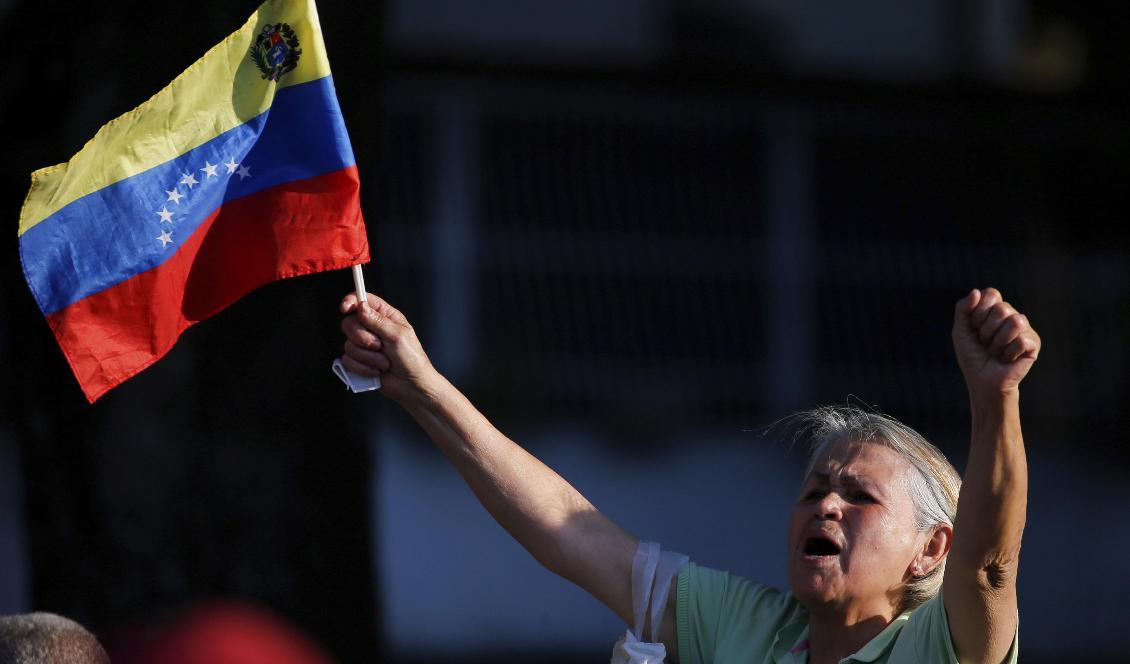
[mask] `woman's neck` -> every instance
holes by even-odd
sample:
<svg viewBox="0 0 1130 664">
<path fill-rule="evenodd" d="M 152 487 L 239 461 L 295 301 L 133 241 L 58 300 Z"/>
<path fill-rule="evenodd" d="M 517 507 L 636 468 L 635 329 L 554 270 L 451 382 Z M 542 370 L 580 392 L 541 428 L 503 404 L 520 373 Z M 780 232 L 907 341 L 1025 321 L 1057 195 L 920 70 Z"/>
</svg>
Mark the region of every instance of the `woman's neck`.
<svg viewBox="0 0 1130 664">
<path fill-rule="evenodd" d="M 893 609 L 883 611 L 857 612 L 847 612 L 839 610 L 810 611 L 809 620 L 810 631 L 808 664 L 836 664 L 843 658 L 855 653 L 883 630 L 894 618 Z"/>
</svg>

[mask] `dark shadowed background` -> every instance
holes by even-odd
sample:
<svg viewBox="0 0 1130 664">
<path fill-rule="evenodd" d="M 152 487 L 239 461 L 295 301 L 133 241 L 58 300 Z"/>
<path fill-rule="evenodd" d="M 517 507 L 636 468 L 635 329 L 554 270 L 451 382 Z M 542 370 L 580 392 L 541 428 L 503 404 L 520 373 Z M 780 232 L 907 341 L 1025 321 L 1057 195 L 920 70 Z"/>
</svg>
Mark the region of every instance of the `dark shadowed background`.
<svg viewBox="0 0 1130 664">
<path fill-rule="evenodd" d="M 610 2 L 397 0 L 371 3 L 324 2 L 319 8 L 335 81 L 359 165 L 373 260 L 366 277 L 412 319 L 433 359 L 500 427 L 557 468 L 625 528 L 711 565 L 782 585 L 786 520 L 801 456 L 764 426 L 799 408 L 851 399 L 875 405 L 922 431 L 963 468 L 968 427 L 964 391 L 948 342 L 952 303 L 972 287 L 994 285 L 1030 317 L 1044 338 L 1044 354 L 1024 386 L 1024 414 L 1032 481 L 1020 590 L 1024 661 L 1113 658 L 1126 650 L 1125 517 L 1130 310 L 1130 121 L 1130 51 L 1123 46 L 1130 10 L 1043 0 L 821 2 L 633 0 Z M 347 271 L 276 282 L 187 332 L 169 356 L 91 406 L 86 404 L 19 272 L 15 228 L 31 170 L 67 160 L 102 124 L 146 99 L 243 22 L 256 2 L 146 3 L 133 0 L 60 8 L 44 2 L 0 0 L 0 125 L 4 142 L 0 199 L 10 223 L 0 310 L 0 612 L 51 610 L 81 621 L 113 648 L 209 598 L 239 599 L 272 612 L 345 661 L 605 661 L 621 624 L 594 600 L 540 569 L 490 521 L 412 422 L 375 396 L 345 394 L 327 368 L 341 346 L 336 303 L 352 286 Z"/>
</svg>

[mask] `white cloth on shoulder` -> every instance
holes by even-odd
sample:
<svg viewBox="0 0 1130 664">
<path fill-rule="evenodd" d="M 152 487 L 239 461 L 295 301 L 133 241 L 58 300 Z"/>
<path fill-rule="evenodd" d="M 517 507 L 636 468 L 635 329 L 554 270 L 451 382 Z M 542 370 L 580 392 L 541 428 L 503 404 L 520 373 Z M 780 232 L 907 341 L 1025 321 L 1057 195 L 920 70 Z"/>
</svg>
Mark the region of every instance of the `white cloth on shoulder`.
<svg viewBox="0 0 1130 664">
<path fill-rule="evenodd" d="M 672 579 L 689 560 L 689 556 L 669 551 L 662 551 L 658 543 L 640 541 L 632 563 L 632 589 L 634 630 L 628 630 L 614 646 L 610 664 L 660 664 L 665 661 L 666 653 L 665 646 L 659 642 L 659 632 L 670 589 Z M 642 641 L 646 614 L 650 619 L 650 642 Z"/>
</svg>

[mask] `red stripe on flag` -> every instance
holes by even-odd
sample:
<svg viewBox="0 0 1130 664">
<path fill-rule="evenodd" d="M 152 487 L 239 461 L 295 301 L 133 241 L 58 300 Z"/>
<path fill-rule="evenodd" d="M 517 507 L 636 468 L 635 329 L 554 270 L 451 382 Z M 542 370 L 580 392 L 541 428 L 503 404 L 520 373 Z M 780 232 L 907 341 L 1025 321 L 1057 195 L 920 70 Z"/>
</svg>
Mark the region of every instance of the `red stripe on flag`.
<svg viewBox="0 0 1130 664">
<path fill-rule="evenodd" d="M 186 328 L 222 310 L 257 287 L 278 279 L 345 267 L 369 261 L 369 250 L 358 200 L 358 174 L 355 166 L 316 177 L 290 182 L 228 203 L 207 218 L 173 256 L 161 265 L 75 303 L 46 318 L 90 403 L 165 355 Z"/>
</svg>

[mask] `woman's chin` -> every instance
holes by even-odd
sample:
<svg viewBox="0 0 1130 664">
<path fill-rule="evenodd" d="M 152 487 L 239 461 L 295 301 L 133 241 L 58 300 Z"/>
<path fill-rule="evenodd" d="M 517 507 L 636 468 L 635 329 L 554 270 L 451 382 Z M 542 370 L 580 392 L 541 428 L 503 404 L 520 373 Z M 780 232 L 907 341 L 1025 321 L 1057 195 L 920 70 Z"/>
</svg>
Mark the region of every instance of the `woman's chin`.
<svg viewBox="0 0 1130 664">
<path fill-rule="evenodd" d="M 822 610 L 831 609 L 842 605 L 841 599 L 836 593 L 832 592 L 828 589 L 823 589 L 802 589 L 802 592 L 794 592 L 795 599 L 810 613 L 820 612 Z"/>
<path fill-rule="evenodd" d="M 838 591 L 841 586 L 838 570 L 804 568 L 794 571 L 790 580 L 790 586 L 794 596 L 805 606 L 827 604 L 833 602 L 838 596 Z"/>
</svg>

